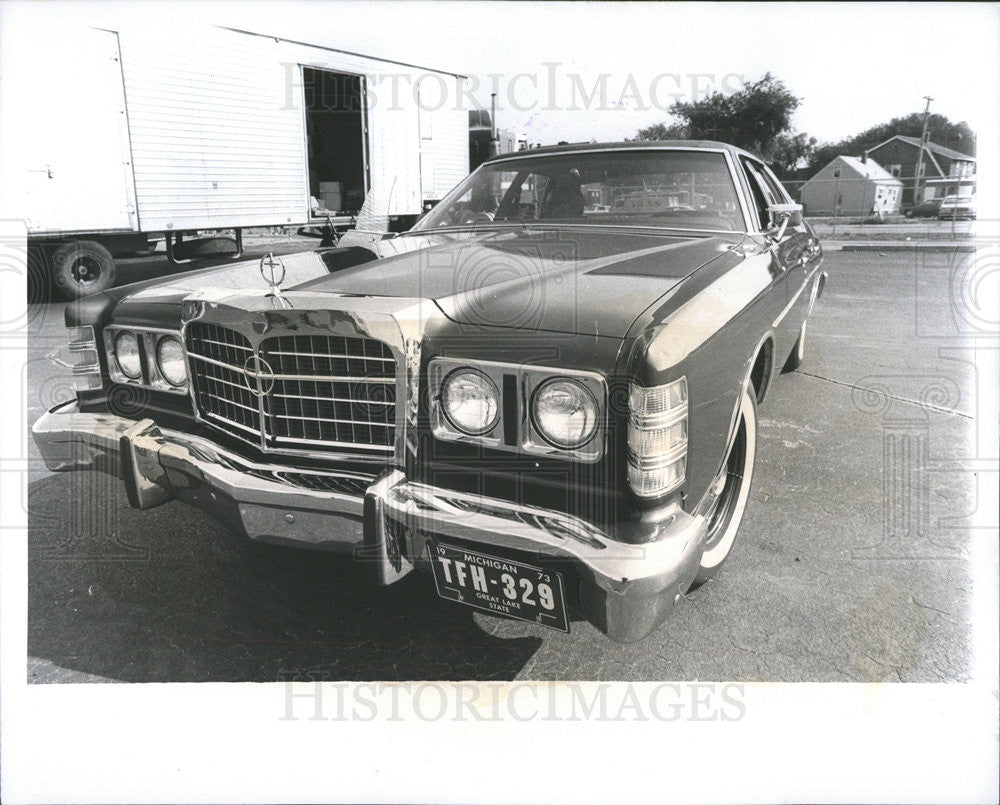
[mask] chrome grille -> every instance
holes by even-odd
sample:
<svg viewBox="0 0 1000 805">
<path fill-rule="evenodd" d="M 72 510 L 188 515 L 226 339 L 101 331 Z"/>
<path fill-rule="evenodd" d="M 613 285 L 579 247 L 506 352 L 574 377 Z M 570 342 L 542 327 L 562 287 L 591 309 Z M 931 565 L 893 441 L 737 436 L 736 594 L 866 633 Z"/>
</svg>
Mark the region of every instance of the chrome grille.
<svg viewBox="0 0 1000 805">
<path fill-rule="evenodd" d="M 203 322 L 192 322 L 187 329 L 187 347 L 192 369 L 192 386 L 199 411 L 209 421 L 233 435 L 267 449 L 297 451 L 352 450 L 390 454 L 394 447 L 396 403 L 396 362 L 388 346 L 375 339 L 326 335 L 284 335 L 265 338 L 256 350 L 247 338 L 231 329 Z M 243 366 L 255 355 L 262 358 L 273 374 L 273 384 L 263 398 L 251 392 L 248 383 L 256 388 L 253 360 L 247 369 Z"/>
<path fill-rule="evenodd" d="M 321 335 L 296 335 L 267 338 L 262 342 L 260 353 L 275 372 L 275 385 L 267 400 L 271 435 L 279 442 L 298 443 L 327 442 L 392 448 L 395 422 L 395 360 L 387 345 L 372 339 Z"/>
<path fill-rule="evenodd" d="M 187 329 L 187 349 L 190 357 L 196 359 L 192 364 L 192 381 L 197 405 L 202 415 L 223 429 L 239 437 L 259 444 L 261 429 L 260 407 L 257 398 L 248 387 L 243 366 L 253 352 L 250 342 L 240 333 L 217 325 L 197 323 Z"/>
</svg>

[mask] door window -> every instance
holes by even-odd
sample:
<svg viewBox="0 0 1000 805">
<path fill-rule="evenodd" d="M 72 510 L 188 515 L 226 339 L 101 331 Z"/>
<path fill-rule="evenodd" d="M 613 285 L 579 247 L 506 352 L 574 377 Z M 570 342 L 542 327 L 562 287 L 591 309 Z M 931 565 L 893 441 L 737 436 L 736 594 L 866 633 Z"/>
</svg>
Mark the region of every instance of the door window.
<svg viewBox="0 0 1000 805">
<path fill-rule="evenodd" d="M 768 206 L 776 204 L 788 203 L 783 191 L 775 179 L 769 175 L 764 165 L 742 156 L 741 161 L 745 170 L 757 210 L 761 231 L 768 226 L 769 220 Z"/>
</svg>

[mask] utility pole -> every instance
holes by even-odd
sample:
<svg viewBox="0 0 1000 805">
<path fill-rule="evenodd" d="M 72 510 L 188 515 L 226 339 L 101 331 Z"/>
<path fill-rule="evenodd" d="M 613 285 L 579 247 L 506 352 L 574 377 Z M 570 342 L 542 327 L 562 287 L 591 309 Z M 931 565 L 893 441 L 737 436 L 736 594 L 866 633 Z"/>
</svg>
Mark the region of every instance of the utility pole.
<svg viewBox="0 0 1000 805">
<path fill-rule="evenodd" d="M 490 157 L 498 155 L 499 151 L 498 129 L 496 123 L 496 112 L 497 108 L 496 99 L 497 92 L 491 93 L 491 123 L 490 146 Z"/>
<path fill-rule="evenodd" d="M 834 217 L 832 229 L 832 234 L 836 235 L 836 229 L 840 208 L 840 182 L 841 172 L 839 167 L 834 169 L 834 175 L 836 182 L 834 204 Z"/>
<path fill-rule="evenodd" d="M 929 96 L 924 96 L 926 101 L 923 120 L 923 124 L 916 173 L 914 180 L 914 191 L 913 204 L 914 206 L 920 203 L 919 192 L 920 181 L 923 169 L 924 157 L 924 150 L 927 137 L 927 132 L 930 102 L 934 99 Z"/>
</svg>

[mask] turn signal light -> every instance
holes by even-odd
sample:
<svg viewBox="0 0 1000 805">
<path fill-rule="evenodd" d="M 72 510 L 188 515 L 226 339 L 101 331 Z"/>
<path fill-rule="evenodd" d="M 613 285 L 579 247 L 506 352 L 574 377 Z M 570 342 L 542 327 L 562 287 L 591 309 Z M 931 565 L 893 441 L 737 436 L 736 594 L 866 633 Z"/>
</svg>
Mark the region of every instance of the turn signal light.
<svg viewBox="0 0 1000 805">
<path fill-rule="evenodd" d="M 679 487 L 685 479 L 688 429 L 688 397 L 686 377 L 682 377 L 670 383 L 653 387 L 643 387 L 633 383 L 629 390 L 628 458 L 628 481 L 635 494 L 645 498 L 657 497 Z"/>
<path fill-rule="evenodd" d="M 75 388 L 77 392 L 100 389 L 102 385 L 95 332 L 93 326 L 68 327 L 69 339 L 69 364 L 71 368 Z"/>
</svg>

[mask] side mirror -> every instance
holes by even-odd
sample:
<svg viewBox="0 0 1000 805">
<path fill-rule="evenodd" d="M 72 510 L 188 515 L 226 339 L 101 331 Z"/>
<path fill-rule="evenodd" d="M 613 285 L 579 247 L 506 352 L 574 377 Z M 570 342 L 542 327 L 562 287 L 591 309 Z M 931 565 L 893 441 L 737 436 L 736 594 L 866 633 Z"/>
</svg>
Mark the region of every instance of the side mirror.
<svg viewBox="0 0 1000 805">
<path fill-rule="evenodd" d="M 769 224 L 766 233 L 776 240 L 780 240 L 783 236 L 788 225 L 797 226 L 801 225 L 803 221 L 803 208 L 801 204 L 790 203 L 786 204 L 773 204 L 768 206 Z"/>
</svg>

